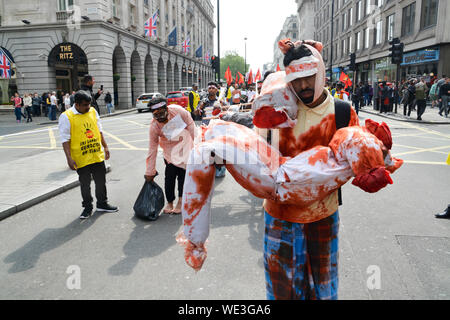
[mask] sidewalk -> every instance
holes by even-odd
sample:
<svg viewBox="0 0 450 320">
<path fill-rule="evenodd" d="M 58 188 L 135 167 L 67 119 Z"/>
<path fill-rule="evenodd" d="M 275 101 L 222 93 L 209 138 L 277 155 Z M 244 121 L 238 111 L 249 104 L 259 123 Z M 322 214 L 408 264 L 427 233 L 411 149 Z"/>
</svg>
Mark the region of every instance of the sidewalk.
<svg viewBox="0 0 450 320">
<path fill-rule="evenodd" d="M 374 115 L 390 119 L 395 120 L 414 123 L 429 124 L 450 124 L 450 116 L 447 118 L 443 117 L 438 114 L 439 110 L 437 107 L 433 108 L 428 104 L 425 112 L 422 116 L 422 121 L 417 120 L 417 111 L 412 111 L 411 116 L 409 117 L 403 115 L 403 105 L 398 105 L 397 113 L 394 112 L 390 113 L 384 113 L 382 114 L 378 111 L 374 110 L 372 106 L 367 106 L 360 109 L 360 112 L 368 113 Z M 395 105 L 394 108 L 395 111 Z"/>
<path fill-rule="evenodd" d="M 71 171 L 67 166 L 64 154 L 61 150 L 52 150 L 40 154 L 18 160 L 9 161 L 0 166 L 0 175 L 2 183 L 4 187 L 0 188 L 0 221 L 8 217 L 49 199 L 57 195 L 79 186 L 78 175 L 75 171 Z M 53 124 L 57 125 L 57 121 L 49 122 L 47 117 L 36 117 L 38 125 Z M 135 111 L 137 109 L 130 109 L 128 110 L 122 110 L 110 115 L 102 115 L 101 118 L 106 118 L 116 116 Z M 111 171 L 111 167 L 107 162 L 107 173 Z"/>
</svg>

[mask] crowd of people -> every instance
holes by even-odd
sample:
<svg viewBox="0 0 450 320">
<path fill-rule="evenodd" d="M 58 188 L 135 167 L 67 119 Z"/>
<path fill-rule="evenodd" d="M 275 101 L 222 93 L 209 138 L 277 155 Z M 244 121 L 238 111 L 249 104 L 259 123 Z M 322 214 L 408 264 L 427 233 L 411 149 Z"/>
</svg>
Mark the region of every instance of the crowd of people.
<svg viewBox="0 0 450 320">
<path fill-rule="evenodd" d="M 63 91 L 54 91 L 52 92 L 45 92 L 40 95 L 37 92 L 33 93 L 24 93 L 22 96 L 17 93 L 10 99 L 14 106 L 15 114 L 17 123 L 21 123 L 23 118 L 26 123 L 32 122 L 34 117 L 39 117 L 43 116 L 48 117 L 50 121 L 56 121 L 58 116 L 73 107 L 75 102 L 75 97 L 76 91 L 72 91 L 72 93 L 66 93 Z M 92 89 L 95 82 L 94 78 L 87 74 L 84 78 L 80 89 L 89 92 L 92 97 L 92 105 L 100 115 L 100 110 L 97 101 L 103 93 L 103 90 L 99 90 L 94 96 Z M 110 92 L 106 92 L 104 100 L 109 114 L 113 112 L 114 106 Z"/>
<path fill-rule="evenodd" d="M 327 87 L 334 97 L 346 101 L 350 101 L 358 114 L 361 107 L 373 106 L 373 109 L 382 113 L 390 113 L 394 112 L 394 105 L 397 104 L 403 109 L 403 116 L 411 117 L 414 110 L 417 114 L 417 120 L 421 121 L 427 107 L 427 102 L 431 102 L 431 108 L 438 108 L 438 114 L 443 117 L 448 117 L 450 110 L 448 105 L 449 99 L 449 85 L 450 79 L 444 75 L 441 79 L 432 79 L 427 82 L 424 77 L 416 78 L 412 78 L 408 80 L 403 80 L 398 84 L 386 81 L 380 82 L 374 82 L 372 85 L 367 82 L 359 82 L 353 87 L 345 87 L 343 83 L 339 82 L 331 84 L 327 82 Z"/>
</svg>

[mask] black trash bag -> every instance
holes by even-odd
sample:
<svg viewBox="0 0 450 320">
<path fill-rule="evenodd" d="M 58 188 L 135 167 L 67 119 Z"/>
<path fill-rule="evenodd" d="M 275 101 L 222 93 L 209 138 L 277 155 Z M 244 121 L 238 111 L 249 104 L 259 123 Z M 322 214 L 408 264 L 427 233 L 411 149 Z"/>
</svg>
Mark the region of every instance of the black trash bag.
<svg viewBox="0 0 450 320">
<path fill-rule="evenodd" d="M 164 193 L 161 187 L 153 181 L 151 182 L 146 182 L 143 187 L 135 203 L 133 208 L 135 212 L 135 216 L 141 219 L 151 221 L 156 221 L 159 217 L 162 210 L 165 204 Z"/>
</svg>

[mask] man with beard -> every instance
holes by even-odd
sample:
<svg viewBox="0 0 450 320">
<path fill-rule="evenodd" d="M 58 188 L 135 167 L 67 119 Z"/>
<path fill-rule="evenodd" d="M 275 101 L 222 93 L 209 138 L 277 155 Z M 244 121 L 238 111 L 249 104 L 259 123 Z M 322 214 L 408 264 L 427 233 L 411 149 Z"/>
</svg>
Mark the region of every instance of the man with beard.
<svg viewBox="0 0 450 320">
<path fill-rule="evenodd" d="M 165 173 L 165 194 L 168 203 L 163 212 L 166 214 L 181 214 L 182 199 L 184 182 L 185 178 L 187 161 L 194 142 L 195 132 L 195 124 L 190 113 L 180 106 L 174 105 L 168 106 L 166 98 L 153 98 L 148 104 L 153 114 L 153 119 L 150 128 L 149 150 L 146 162 L 146 167 L 145 180 L 151 182 L 158 175 L 156 168 L 156 161 L 159 145 L 163 150 L 164 161 L 166 166 Z M 175 200 L 175 187 L 176 179 L 178 182 L 178 202 L 175 208 L 173 204 Z"/>
<path fill-rule="evenodd" d="M 267 296 L 268 300 L 277 299 L 337 299 L 338 285 L 338 265 L 339 193 L 337 191 L 306 207 L 288 204 L 282 204 L 266 199 L 264 204 L 265 212 L 264 263 L 265 267 Z M 339 127 L 359 125 L 358 116 L 348 104 L 333 97 L 325 87 L 325 67 L 321 54 L 322 44 L 314 41 L 299 41 L 294 44 L 289 40 L 283 40 L 278 44 L 285 55 L 284 64 L 286 71 L 286 82 L 297 99 L 298 111 L 297 122 L 293 128 L 273 130 L 272 145 L 278 145 L 283 157 L 293 157 L 318 145 L 327 146 Z M 318 212 L 324 213 L 327 218 L 316 221 L 312 218 Z M 254 122 L 257 127 L 259 119 L 255 116 Z M 273 129 L 279 124 L 273 122 Z"/>
</svg>

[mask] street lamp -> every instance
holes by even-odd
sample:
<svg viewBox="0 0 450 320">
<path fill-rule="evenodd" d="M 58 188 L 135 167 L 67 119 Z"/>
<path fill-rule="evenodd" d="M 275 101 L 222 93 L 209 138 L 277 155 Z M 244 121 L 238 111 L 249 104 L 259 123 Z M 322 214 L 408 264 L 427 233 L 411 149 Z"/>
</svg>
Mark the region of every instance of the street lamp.
<svg viewBox="0 0 450 320">
<path fill-rule="evenodd" d="M 245 71 L 244 75 L 246 76 L 247 71 L 246 60 L 247 51 L 246 46 L 247 37 L 244 38 L 245 42 L 245 65 L 244 67 Z"/>
</svg>

